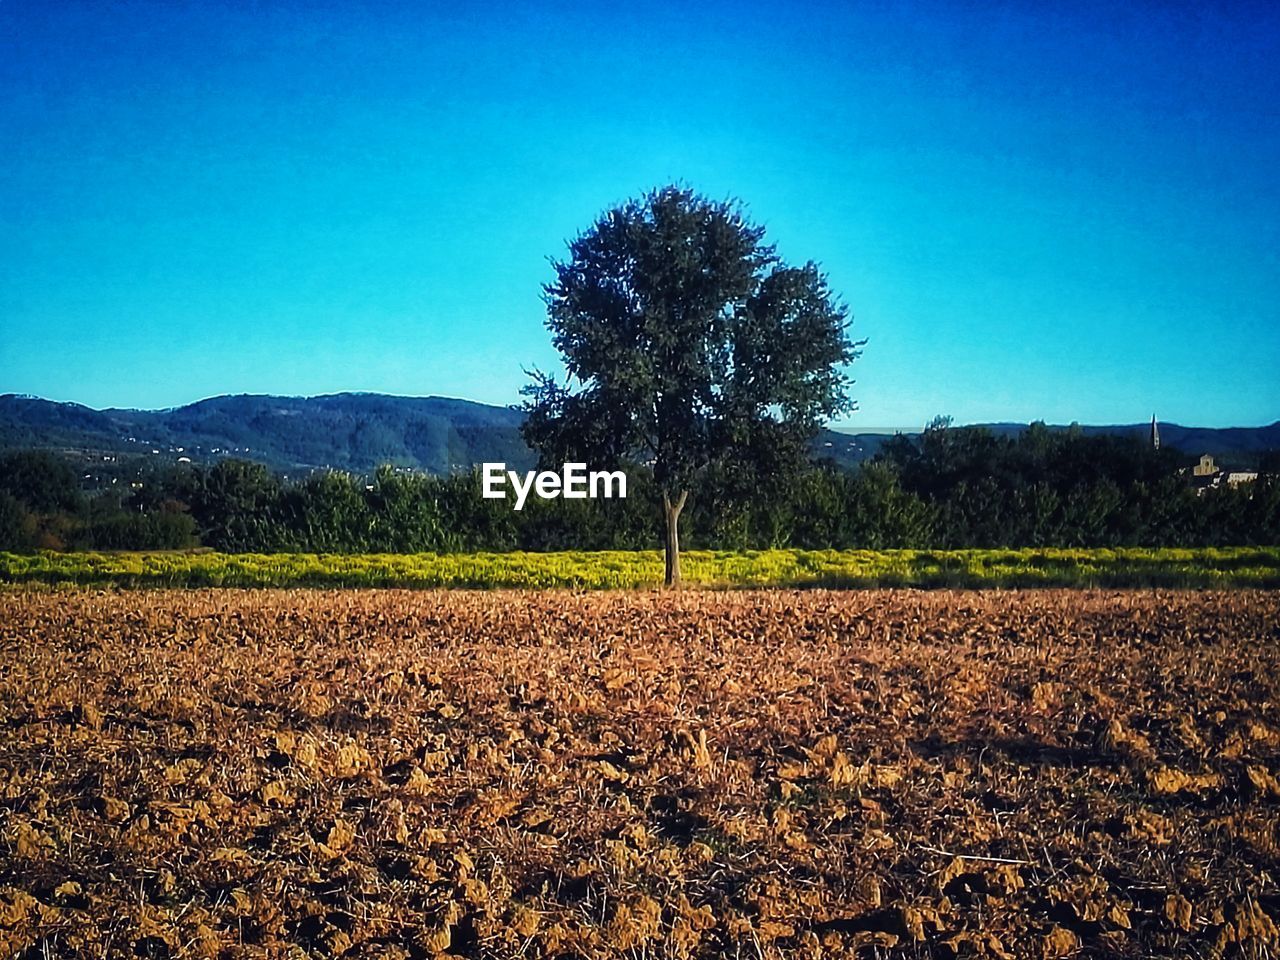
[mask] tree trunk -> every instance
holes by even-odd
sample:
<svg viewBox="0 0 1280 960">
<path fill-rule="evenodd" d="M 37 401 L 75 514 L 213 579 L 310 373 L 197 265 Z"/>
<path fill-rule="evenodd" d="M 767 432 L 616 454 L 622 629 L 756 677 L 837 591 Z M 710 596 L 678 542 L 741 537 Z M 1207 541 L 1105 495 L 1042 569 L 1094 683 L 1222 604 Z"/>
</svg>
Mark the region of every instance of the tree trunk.
<svg viewBox="0 0 1280 960">
<path fill-rule="evenodd" d="M 685 504 L 688 494 L 687 490 L 681 491 L 674 503 L 664 489 L 663 494 L 663 503 L 665 523 L 665 587 L 678 587 L 681 577 L 680 572 L 678 522 L 680 514 Z"/>
</svg>

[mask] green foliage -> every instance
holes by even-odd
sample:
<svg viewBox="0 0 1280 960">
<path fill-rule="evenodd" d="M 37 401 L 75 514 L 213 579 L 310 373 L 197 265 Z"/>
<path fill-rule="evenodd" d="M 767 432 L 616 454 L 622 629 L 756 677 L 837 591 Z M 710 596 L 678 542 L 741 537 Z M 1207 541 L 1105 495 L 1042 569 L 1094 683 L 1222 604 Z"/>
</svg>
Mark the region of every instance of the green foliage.
<svg viewBox="0 0 1280 960">
<path fill-rule="evenodd" d="M 718 466 L 764 479 L 784 476 L 804 463 L 807 443 L 824 420 L 850 408 L 844 366 L 858 355 L 858 345 L 848 340 L 846 314 L 815 265 L 787 266 L 763 240 L 764 228 L 746 222 L 737 203 L 710 201 L 680 187 L 665 187 L 608 212 L 569 245 L 569 259 L 555 263 L 556 280 L 545 288 L 549 328 L 569 378 L 564 385 L 537 371 L 529 388 L 523 435 L 549 465 L 577 459 L 597 466 L 648 463 L 665 511 L 668 579 L 678 579 L 676 524 L 689 491 L 698 487 L 706 472 Z"/>
<path fill-rule="evenodd" d="M 447 542 L 447 522 L 442 515 L 440 498 L 437 494 L 437 485 L 429 476 L 398 472 L 385 464 L 377 470 L 372 487 L 366 498 L 369 517 L 369 540 L 388 552 L 407 553 L 438 551 L 444 549 Z"/>
<path fill-rule="evenodd" d="M 7 492 L 0 492 L 0 549 L 19 550 L 35 549 L 34 526 L 31 515 L 17 498 Z"/>
<path fill-rule="evenodd" d="M 1194 489 L 1182 455 L 1166 448 L 1158 451 L 1133 437 L 1050 430 L 1036 423 L 1017 437 L 1000 437 L 983 428 L 953 428 L 942 419 L 931 424 L 918 439 L 898 435 L 884 445 L 881 459 L 897 471 L 903 491 L 926 505 L 936 516 L 927 541 L 937 547 L 1012 547 L 1048 545 L 1071 546 L 1275 544 L 1280 541 L 1280 527 L 1275 520 L 1274 476 L 1235 488 Z"/>
<path fill-rule="evenodd" d="M 38 513 L 50 513 L 60 511 L 74 512 L 81 506 L 82 500 L 75 472 L 67 461 L 47 451 L 31 450 L 20 450 L 0 454 L 0 493 L 7 494 L 24 505 L 28 510 Z"/>
<path fill-rule="evenodd" d="M 782 548 L 850 550 L 1075 547 L 1190 547 L 1280 544 L 1280 478 L 1265 474 L 1252 484 L 1196 490 L 1178 457 L 1123 439 L 1036 430 L 1014 439 L 936 424 L 919 442 L 895 437 L 881 457 L 850 471 L 827 464 L 763 477 L 730 461 L 709 465 L 686 514 L 682 537 L 692 549 L 751 550 Z M 628 498 L 605 500 L 530 499 L 518 513 L 509 500 L 483 499 L 478 472 L 435 476 L 382 467 L 371 479 L 332 471 L 287 481 L 256 464 L 229 460 L 212 467 L 191 465 L 152 470 L 106 494 L 69 500 L 73 509 L 41 512 L 10 493 L 0 492 L 0 550 L 180 549 L 196 543 L 229 553 L 468 553 L 491 551 L 650 550 L 663 547 L 662 492 L 649 467 L 629 467 Z"/>
<path fill-rule="evenodd" d="M 179 550 L 194 547 L 197 543 L 195 520 L 190 515 L 180 512 L 138 512 L 118 511 L 109 514 L 87 525 L 81 532 L 80 540 L 99 550 Z"/>
<path fill-rule="evenodd" d="M 283 487 L 278 477 L 262 464 L 236 459 L 226 459 L 209 469 L 196 474 L 189 493 L 191 511 L 200 527 L 202 542 L 217 549 L 233 551 L 281 547 L 287 542 L 281 536 L 274 512 L 278 510 Z"/>
</svg>

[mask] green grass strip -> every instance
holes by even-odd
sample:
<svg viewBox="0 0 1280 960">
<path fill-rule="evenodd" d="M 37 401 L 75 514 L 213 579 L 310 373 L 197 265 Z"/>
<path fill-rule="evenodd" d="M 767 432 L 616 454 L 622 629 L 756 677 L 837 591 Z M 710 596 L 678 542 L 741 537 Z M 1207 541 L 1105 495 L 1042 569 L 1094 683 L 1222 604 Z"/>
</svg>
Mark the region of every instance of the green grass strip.
<svg viewBox="0 0 1280 960">
<path fill-rule="evenodd" d="M 124 587 L 327 587 L 635 589 L 660 585 L 664 564 L 658 551 L 609 551 L 601 552 L 346 555 L 340 554 L 223 554 L 211 552 L 0 553 L 0 583 Z M 1280 588 L 1280 547 L 1241 547 L 1190 549 L 1158 548 L 1087 549 L 818 551 L 782 550 L 734 552 L 688 551 L 681 556 L 684 579 L 688 585 L 711 587 L 900 587 L 947 588 L 1087 587 Z"/>
</svg>

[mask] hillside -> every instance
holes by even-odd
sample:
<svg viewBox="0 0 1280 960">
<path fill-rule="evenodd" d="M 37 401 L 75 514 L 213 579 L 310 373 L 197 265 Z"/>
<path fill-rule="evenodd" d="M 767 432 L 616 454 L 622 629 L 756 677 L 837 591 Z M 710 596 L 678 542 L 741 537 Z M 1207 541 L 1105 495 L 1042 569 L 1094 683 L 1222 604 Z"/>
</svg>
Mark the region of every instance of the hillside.
<svg viewBox="0 0 1280 960">
<path fill-rule="evenodd" d="M 337 468 L 364 473 L 383 463 L 441 473 L 490 459 L 531 465 L 533 457 L 519 435 L 520 414 L 512 409 L 441 397 L 416 398 L 347 393 L 307 398 L 247 395 L 215 397 L 177 408 L 155 411 L 109 409 L 100 411 L 77 405 L 11 395 L 0 396 L 0 448 L 31 447 L 190 459 L 198 462 L 239 455 L 284 470 Z"/>
<path fill-rule="evenodd" d="M 232 455 L 259 461 L 282 471 L 334 468 L 367 473 L 383 463 L 441 474 L 487 461 L 503 461 L 521 470 L 532 466 L 535 458 L 519 436 L 520 412 L 514 409 L 443 397 L 402 397 L 358 392 L 304 398 L 261 395 L 221 396 L 166 410 L 96 409 L 12 394 L 0 395 L 0 449 L 39 448 L 76 452 L 142 456 L 171 462 L 182 456 L 201 463 Z M 1279 422 L 1263 427 L 1213 429 L 1160 423 L 1162 442 L 1191 456 L 1209 452 L 1226 464 L 1251 465 L 1262 451 L 1280 448 Z M 814 455 L 848 466 L 873 456 L 890 435 L 826 430 L 814 441 Z M 1085 433 L 1148 433 L 1149 424 L 1082 426 Z M 983 425 L 998 433 L 1019 433 L 1026 425 L 1004 423 Z"/>
</svg>

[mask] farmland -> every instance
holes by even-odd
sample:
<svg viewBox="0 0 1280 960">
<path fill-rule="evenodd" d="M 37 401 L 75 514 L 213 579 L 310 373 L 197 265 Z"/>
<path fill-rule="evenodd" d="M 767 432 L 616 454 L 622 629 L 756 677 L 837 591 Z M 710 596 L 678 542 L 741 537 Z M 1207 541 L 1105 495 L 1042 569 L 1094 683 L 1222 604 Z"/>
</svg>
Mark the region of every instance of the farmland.
<svg viewBox="0 0 1280 960">
<path fill-rule="evenodd" d="M 0 583 L 137 587 L 402 587 L 406 588 L 623 589 L 651 587 L 662 583 L 663 561 L 660 551 L 607 551 L 380 554 L 233 554 L 208 551 L 0 554 Z M 1280 548 L 1274 547 L 1189 548 L 892 550 L 842 550 L 686 551 L 681 555 L 686 583 L 707 587 L 776 586 L 976 588 L 1025 587 L 1280 587 Z"/>
<path fill-rule="evenodd" d="M 173 957 L 842 957 L 1275 956 L 1279 950 L 1280 593 L 1259 591 L 758 591 L 651 593 L 252 590 L 118 591 L 7 589 L 0 604 L 0 955 Z"/>
</svg>

